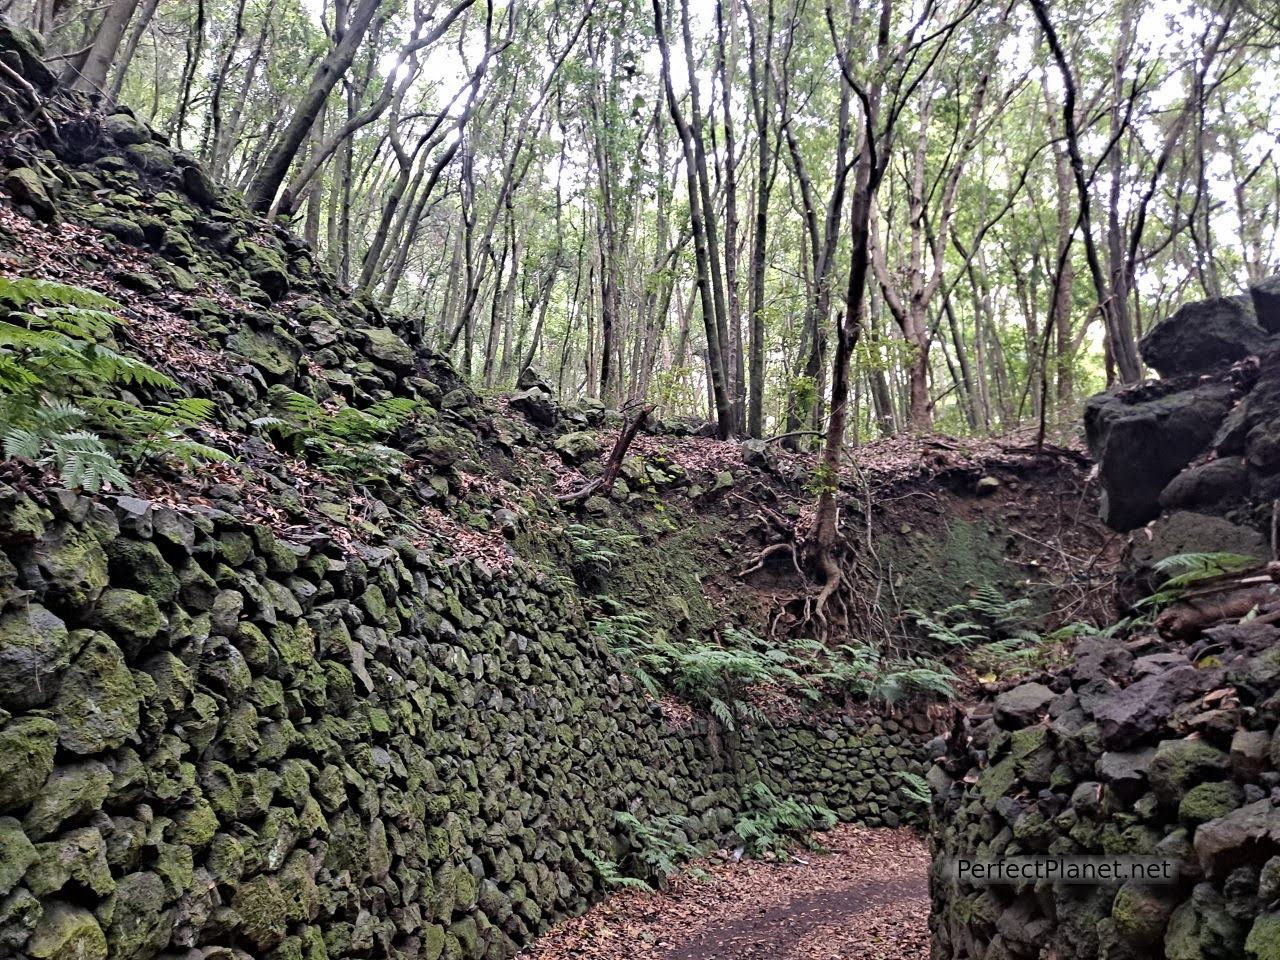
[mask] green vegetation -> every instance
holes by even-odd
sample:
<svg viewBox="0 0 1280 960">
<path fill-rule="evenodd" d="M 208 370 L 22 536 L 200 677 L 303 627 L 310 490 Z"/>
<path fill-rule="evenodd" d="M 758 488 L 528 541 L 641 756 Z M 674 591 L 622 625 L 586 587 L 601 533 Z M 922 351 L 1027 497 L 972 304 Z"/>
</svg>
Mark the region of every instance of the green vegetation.
<svg viewBox="0 0 1280 960">
<path fill-rule="evenodd" d="M 416 400 L 395 397 L 382 400 L 363 410 L 337 403 L 326 406 L 312 398 L 291 390 L 275 387 L 272 397 L 281 415 L 255 418 L 250 424 L 271 434 L 290 452 L 306 457 L 323 472 L 360 483 L 383 481 L 404 462 L 405 453 L 378 442 L 388 438 L 408 422 L 417 408 Z"/>
<path fill-rule="evenodd" d="M 621 827 L 633 851 L 622 862 L 651 887 L 662 887 L 683 863 L 697 855 L 699 851 L 688 839 L 683 818 L 673 815 L 660 815 L 641 820 L 629 812 L 618 812 L 615 816 L 616 823 Z"/>
<path fill-rule="evenodd" d="M 120 462 L 178 462 L 188 467 L 196 461 L 226 459 L 226 455 L 184 435 L 184 430 L 208 422 L 214 407 L 208 400 L 181 398 L 145 407 L 124 390 L 133 387 L 174 390 L 178 385 L 151 366 L 112 350 L 106 342 L 123 321 L 112 312 L 120 307 L 113 300 L 80 288 L 43 280 L 0 278 L 0 432 L 5 456 L 23 458 L 54 469 L 65 486 L 95 492 L 106 486 L 128 489 L 129 482 Z M 121 391 L 123 399 L 103 395 L 110 390 Z"/>
<path fill-rule="evenodd" d="M 970 599 L 931 615 L 918 610 L 907 611 L 923 635 L 938 648 L 952 652 L 981 675 L 1008 679 L 1046 665 L 1059 653 L 1063 642 L 1083 630 L 1091 629 L 1082 624 L 1071 624 L 1046 634 L 1035 628 L 1032 616 L 1033 602 L 1026 598 L 1009 599 L 993 584 L 981 584 Z"/>
<path fill-rule="evenodd" d="M 791 798 L 780 798 L 764 783 L 756 782 L 743 787 L 742 796 L 744 808 L 734 826 L 734 832 L 741 842 L 745 856 L 758 859 L 786 856 L 797 843 L 807 843 L 811 831 L 831 829 L 838 821 L 836 814 L 825 807 Z"/>
<path fill-rule="evenodd" d="M 845 645 L 833 651 L 810 639 L 768 640 L 742 628 L 724 627 L 718 640 L 706 638 L 671 639 L 643 613 L 632 612 L 594 618 L 591 631 L 616 655 L 640 686 L 654 698 L 668 692 L 703 709 L 728 730 L 767 720 L 755 701 L 764 691 L 782 700 L 811 705 L 846 703 L 853 700 L 894 705 L 915 695 L 953 698 L 955 675 L 942 664 L 922 657 L 888 658 L 867 644 Z"/>
<path fill-rule="evenodd" d="M 1155 572 L 1165 578 L 1155 591 L 1134 605 L 1143 616 L 1152 616 L 1166 607 L 1215 582 L 1230 579 L 1260 566 L 1257 557 L 1228 553 L 1183 553 L 1161 559 L 1153 565 Z"/>
</svg>

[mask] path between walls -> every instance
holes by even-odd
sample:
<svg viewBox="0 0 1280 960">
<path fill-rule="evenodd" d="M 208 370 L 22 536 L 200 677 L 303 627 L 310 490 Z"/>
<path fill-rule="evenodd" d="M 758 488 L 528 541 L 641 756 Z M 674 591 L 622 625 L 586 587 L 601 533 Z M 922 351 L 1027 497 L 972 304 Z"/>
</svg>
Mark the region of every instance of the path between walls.
<svg viewBox="0 0 1280 960">
<path fill-rule="evenodd" d="M 801 862 L 782 866 L 755 862 L 701 864 L 711 877 L 710 881 L 682 875 L 663 893 L 623 890 L 579 918 L 564 923 L 522 954 L 520 960 L 813 960 L 924 960 L 929 956 L 927 874 L 929 858 L 926 842 L 916 832 L 842 825 L 818 838 L 828 852 L 799 854 Z"/>
</svg>

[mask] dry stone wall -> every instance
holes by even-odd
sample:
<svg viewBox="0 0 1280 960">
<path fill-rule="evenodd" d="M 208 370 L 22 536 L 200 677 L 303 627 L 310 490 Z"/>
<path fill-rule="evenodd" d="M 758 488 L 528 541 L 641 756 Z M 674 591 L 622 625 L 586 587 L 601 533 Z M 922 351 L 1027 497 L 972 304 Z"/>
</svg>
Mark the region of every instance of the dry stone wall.
<svg viewBox="0 0 1280 960">
<path fill-rule="evenodd" d="M 931 771 L 935 859 L 931 879 L 935 960 L 1028 960 L 1050 956 L 1065 960 L 1144 960 L 1278 960 L 1280 951 L 1280 630 L 1266 622 L 1214 627 L 1193 644 L 1166 643 L 1147 635 L 1126 643 L 1102 639 L 1084 640 L 1069 671 L 1022 685 L 973 710 L 954 734 L 946 760 Z M 946 865 L 960 857 L 998 860 L 1014 856 L 1126 856 L 1162 858 L 1176 867 L 1177 883 L 1157 885 L 1134 883 L 1075 886 L 1030 883 L 986 886 L 963 883 L 949 876 Z"/>
<path fill-rule="evenodd" d="M 574 598 L 524 565 L 499 576 L 476 564 L 450 563 L 401 539 L 350 551 L 321 536 L 289 541 L 214 509 L 185 513 L 137 499 L 35 493 L 0 486 L 0 957 L 39 960 L 315 960 L 364 957 L 503 958 L 558 918 L 581 911 L 601 891 L 587 855 L 625 856 L 614 813 L 680 816 L 694 841 L 718 841 L 730 831 L 744 785 L 760 779 L 779 793 L 827 804 L 847 819 L 891 825 L 913 817 L 894 772 L 917 769 L 924 720 L 787 724 L 714 748 L 704 726 L 675 729 L 639 694 L 573 615 Z"/>
</svg>

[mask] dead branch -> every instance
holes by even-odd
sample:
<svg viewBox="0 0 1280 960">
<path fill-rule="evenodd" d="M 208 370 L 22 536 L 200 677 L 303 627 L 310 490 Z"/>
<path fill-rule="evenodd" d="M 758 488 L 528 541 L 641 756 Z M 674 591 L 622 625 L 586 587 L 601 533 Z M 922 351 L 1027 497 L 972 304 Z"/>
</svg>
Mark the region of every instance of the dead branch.
<svg viewBox="0 0 1280 960">
<path fill-rule="evenodd" d="M 1160 635 L 1168 639 L 1190 640 L 1198 637 L 1203 630 L 1218 623 L 1243 617 L 1256 608 L 1276 600 L 1275 586 L 1268 583 L 1237 591 L 1212 602 L 1200 603 L 1181 601 L 1168 608 L 1156 618 L 1155 625 Z"/>
<path fill-rule="evenodd" d="M 608 494 L 617 478 L 628 449 L 640 429 L 654 410 L 654 405 L 646 405 L 637 414 L 630 424 L 621 432 L 608 457 L 601 475 L 588 483 L 577 491 L 557 497 L 558 502 L 573 502 L 583 499 L 597 491 L 603 489 Z"/>
<path fill-rule="evenodd" d="M 801 437 L 825 437 L 824 433 L 820 431 L 810 430 L 800 430 L 782 434 L 769 438 L 764 441 L 768 444 L 779 442 L 789 439 Z"/>
<path fill-rule="evenodd" d="M 39 117 L 44 123 L 51 137 L 56 141 L 60 140 L 56 127 L 46 111 L 39 95 L 33 86 L 23 77 L 2 61 L 0 61 L 0 76 L 19 89 L 26 93 L 31 102 L 34 115 Z"/>
</svg>

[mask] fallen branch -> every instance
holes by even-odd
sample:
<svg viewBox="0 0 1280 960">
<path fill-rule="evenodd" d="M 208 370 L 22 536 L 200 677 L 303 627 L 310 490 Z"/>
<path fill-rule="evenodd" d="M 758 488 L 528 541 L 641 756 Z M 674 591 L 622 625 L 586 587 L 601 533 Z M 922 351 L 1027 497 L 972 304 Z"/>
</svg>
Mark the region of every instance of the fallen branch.
<svg viewBox="0 0 1280 960">
<path fill-rule="evenodd" d="M 639 430 L 654 410 L 654 405 L 647 405 L 641 409 L 633 420 L 620 434 L 609 455 L 602 474 L 576 491 L 556 498 L 560 502 L 573 502 L 584 498 L 601 489 L 607 492 L 611 489 L 619 474 L 627 451 Z"/>
<path fill-rule="evenodd" d="M 34 115 L 38 116 L 44 123 L 49 133 L 55 142 L 60 141 L 56 126 L 44 108 L 42 100 L 33 86 L 22 76 L 2 61 L 0 61 L 0 76 L 19 89 L 26 93 L 31 101 Z"/>
<path fill-rule="evenodd" d="M 770 444 L 798 437 L 825 437 L 824 432 L 813 430 L 801 430 L 781 434 L 767 439 L 765 443 Z"/>
</svg>

